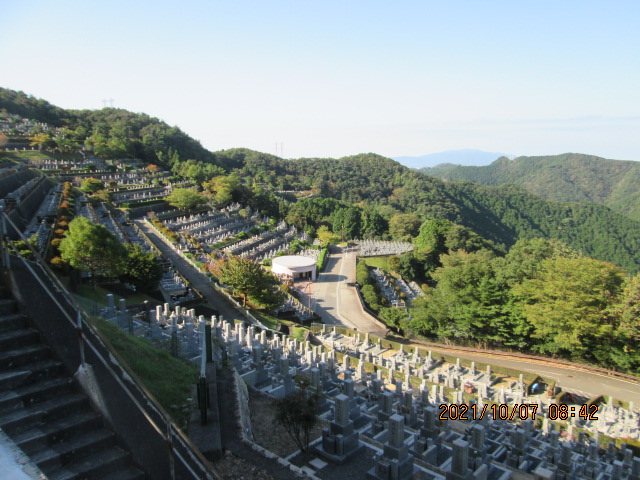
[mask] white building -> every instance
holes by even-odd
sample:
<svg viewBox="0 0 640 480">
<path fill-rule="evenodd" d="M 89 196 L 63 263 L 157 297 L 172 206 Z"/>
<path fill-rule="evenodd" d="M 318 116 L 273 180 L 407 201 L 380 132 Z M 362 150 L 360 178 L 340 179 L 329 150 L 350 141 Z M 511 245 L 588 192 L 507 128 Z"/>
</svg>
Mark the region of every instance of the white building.
<svg viewBox="0 0 640 480">
<path fill-rule="evenodd" d="M 284 275 L 290 277 L 295 280 L 298 279 L 310 279 L 315 282 L 316 278 L 316 261 L 312 258 L 301 256 L 293 256 L 288 256 L 275 257 L 272 261 L 272 273 L 279 275 Z"/>
</svg>

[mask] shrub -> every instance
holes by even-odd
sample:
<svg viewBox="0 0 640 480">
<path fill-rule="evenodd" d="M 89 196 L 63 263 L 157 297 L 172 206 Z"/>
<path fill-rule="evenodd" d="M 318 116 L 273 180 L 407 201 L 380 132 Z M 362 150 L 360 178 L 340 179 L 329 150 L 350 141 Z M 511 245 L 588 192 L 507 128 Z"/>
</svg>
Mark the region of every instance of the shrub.
<svg viewBox="0 0 640 480">
<path fill-rule="evenodd" d="M 64 274 L 67 274 L 69 270 L 69 264 L 59 256 L 54 256 L 50 261 L 50 263 L 51 267 L 58 271 L 59 271 Z"/>
<path fill-rule="evenodd" d="M 361 290 L 361 292 L 363 299 L 370 309 L 377 312 L 381 308 L 379 302 L 379 298 L 373 286 L 371 285 L 365 285 Z"/>
</svg>

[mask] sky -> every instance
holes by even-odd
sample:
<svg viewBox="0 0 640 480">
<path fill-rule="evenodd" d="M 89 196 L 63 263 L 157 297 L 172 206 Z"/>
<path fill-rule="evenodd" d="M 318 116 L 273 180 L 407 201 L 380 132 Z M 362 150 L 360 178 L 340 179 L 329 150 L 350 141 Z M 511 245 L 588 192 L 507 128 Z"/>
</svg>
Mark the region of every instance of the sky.
<svg viewBox="0 0 640 480">
<path fill-rule="evenodd" d="M 451 1 L 306 0 L 254 1 L 171 1 L 3 0 L 0 9 L 0 85 L 39 97 L 63 108 L 98 109 L 106 105 L 149 114 L 177 126 L 211 150 L 245 147 L 286 157 L 338 157 L 371 151 L 386 156 L 407 156 L 470 148 L 516 155 L 541 155 L 577 152 L 624 160 L 640 160 L 640 1 L 542 0 L 532 2 L 459 0 Z"/>
</svg>

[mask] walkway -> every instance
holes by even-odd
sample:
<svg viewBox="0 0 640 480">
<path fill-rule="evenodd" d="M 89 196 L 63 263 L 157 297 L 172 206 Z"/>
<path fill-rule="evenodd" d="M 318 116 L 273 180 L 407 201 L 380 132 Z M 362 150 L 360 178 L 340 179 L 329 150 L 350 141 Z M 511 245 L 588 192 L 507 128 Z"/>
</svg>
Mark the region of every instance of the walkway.
<svg viewBox="0 0 640 480">
<path fill-rule="evenodd" d="M 229 301 L 226 297 L 217 291 L 212 285 L 207 276 L 203 275 L 200 271 L 191 265 L 184 257 L 174 250 L 172 246 L 153 228 L 146 222 L 142 220 L 134 220 L 137 225 L 147 236 L 151 241 L 173 265 L 190 283 L 195 288 L 205 297 L 209 306 L 218 311 L 218 315 L 222 315 L 226 320 L 230 320 L 242 316 Z"/>
</svg>

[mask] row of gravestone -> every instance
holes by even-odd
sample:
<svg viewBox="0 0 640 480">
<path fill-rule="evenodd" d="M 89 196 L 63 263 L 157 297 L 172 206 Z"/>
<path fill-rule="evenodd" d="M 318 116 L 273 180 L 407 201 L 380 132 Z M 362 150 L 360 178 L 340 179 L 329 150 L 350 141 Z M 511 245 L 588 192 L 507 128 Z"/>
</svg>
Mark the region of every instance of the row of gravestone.
<svg viewBox="0 0 640 480">
<path fill-rule="evenodd" d="M 640 480 L 640 462 L 628 448 L 617 449 L 612 443 L 605 454 L 599 450 L 594 439 L 587 440 L 586 432 L 582 431 L 574 438 L 567 435 L 561 443 L 561 434 L 548 419 L 543 404 L 537 415 L 544 415 L 543 429 L 535 429 L 531 418 L 517 424 L 495 419 L 490 414 L 477 421 L 441 420 L 442 405 L 462 401 L 463 397 L 447 398 L 443 385 L 430 391 L 423 385 L 416 396 L 413 388 L 403 388 L 403 382 L 386 383 L 381 369 L 374 373 L 364 371 L 362 362 L 354 369 L 348 356 L 340 365 L 335 350 L 327 351 L 320 347 L 285 336 L 269 335 L 265 331 L 213 317 L 210 324 L 213 331 L 215 358 L 226 357 L 249 385 L 275 397 L 287 396 L 298 389 L 293 377 L 306 377 L 311 391 L 320 392 L 322 416 L 330 423 L 316 446 L 316 451 L 326 459 L 339 464 L 348 462 L 356 456 L 371 454 L 371 448 L 379 451 L 368 474 L 370 478 L 434 478 L 453 479 L 501 478 L 506 480 L 514 472 L 545 480 L 554 478 L 593 479 L 611 480 L 618 479 Z M 159 329 L 156 334 L 183 342 L 182 348 L 188 348 L 190 339 L 194 353 L 204 336 L 198 334 L 206 322 L 202 317 L 195 319 L 194 312 L 181 309 L 170 311 L 166 305 L 153 311 L 151 325 Z"/>
</svg>

